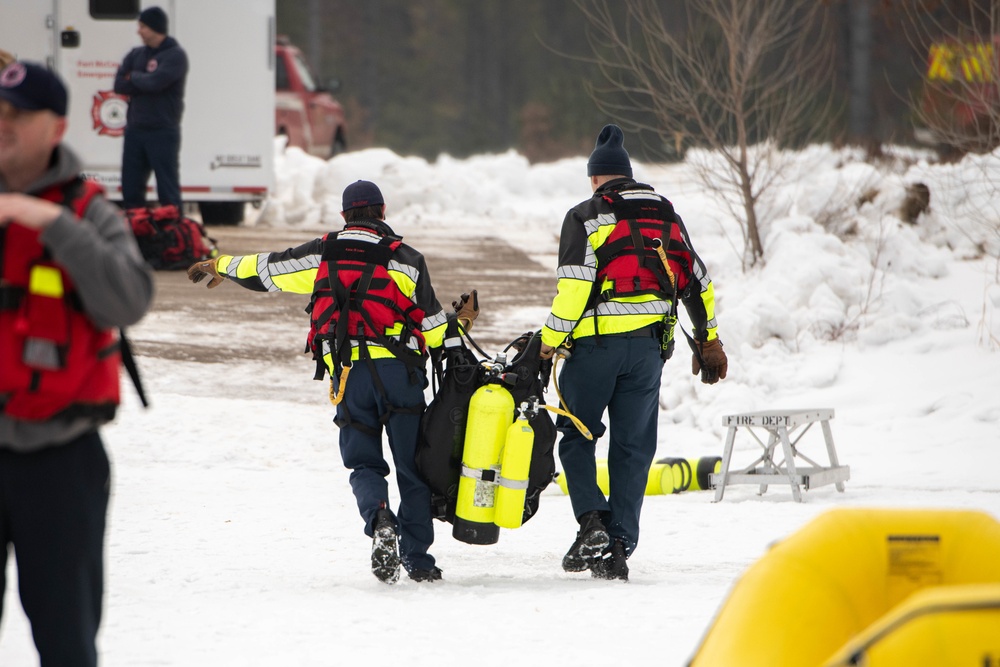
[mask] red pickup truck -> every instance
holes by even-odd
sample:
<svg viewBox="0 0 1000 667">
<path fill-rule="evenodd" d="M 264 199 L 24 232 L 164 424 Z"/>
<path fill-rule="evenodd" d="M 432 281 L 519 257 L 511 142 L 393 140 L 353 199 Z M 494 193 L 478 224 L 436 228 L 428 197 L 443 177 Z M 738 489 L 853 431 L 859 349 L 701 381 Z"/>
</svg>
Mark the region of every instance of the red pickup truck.
<svg viewBox="0 0 1000 667">
<path fill-rule="evenodd" d="M 330 93 L 335 91 L 338 86 L 335 82 L 320 86 L 311 72 L 301 51 L 284 37 L 279 36 L 275 45 L 276 67 L 276 98 L 275 133 L 288 136 L 288 145 L 298 147 L 311 154 L 325 159 L 344 151 L 346 147 L 345 119 L 342 106 Z"/>
</svg>

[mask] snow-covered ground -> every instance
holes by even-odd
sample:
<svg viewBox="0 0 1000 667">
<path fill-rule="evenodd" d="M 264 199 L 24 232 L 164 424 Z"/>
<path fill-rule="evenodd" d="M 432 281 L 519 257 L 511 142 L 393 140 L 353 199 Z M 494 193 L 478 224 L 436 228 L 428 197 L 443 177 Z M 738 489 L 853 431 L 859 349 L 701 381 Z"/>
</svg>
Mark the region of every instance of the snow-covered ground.
<svg viewBox="0 0 1000 667">
<path fill-rule="evenodd" d="M 745 272 L 741 267 L 739 230 L 725 205 L 696 181 L 691 165 L 635 165 L 636 174 L 673 200 L 715 282 L 720 330 L 730 360 L 729 377 L 717 386 L 700 385 L 691 374 L 683 345 L 663 372 L 659 456 L 720 455 L 724 441 L 723 414 L 771 409 L 834 408 L 832 430 L 841 461 L 852 469 L 844 494 L 830 486 L 804 492 L 804 503 L 793 503 L 788 486 L 775 485 L 761 497 L 754 486 L 731 486 L 719 504 L 705 491 L 647 498 L 628 585 L 562 572 L 559 563 L 576 530 L 568 498 L 554 484 L 543 494 L 539 514 L 519 530 L 505 530 L 496 546 L 470 546 L 452 539 L 449 525 L 439 523 L 433 551 L 446 577 L 440 584 L 384 586 L 368 572 L 369 547 L 339 457 L 330 407 L 320 386 L 309 381 L 309 364 L 235 359 L 216 364 L 140 358 L 154 406 L 143 412 L 127 385 L 121 418 L 104 432 L 115 469 L 107 551 L 106 605 L 100 645 L 104 666 L 578 664 L 685 664 L 740 573 L 776 541 L 833 506 L 976 508 L 1000 518 L 1000 312 L 997 256 L 1000 252 L 1000 154 L 941 166 L 904 151 L 872 165 L 852 151 L 816 146 L 793 155 L 762 214 L 767 264 Z M 253 224 L 305 228 L 338 227 L 340 194 L 345 184 L 362 177 L 381 185 L 396 231 L 457 237 L 501 236 L 553 270 L 552 282 L 538 288 L 552 293 L 559 229 L 565 209 L 590 195 L 583 157 L 534 166 L 515 153 L 428 162 L 373 148 L 322 162 L 292 149 L 279 160 L 276 196 Z M 10 563 L 0 642 L 0 665 L 37 665 Z M 135 339 L 180 339 L 200 332 L 195 304 L 189 318 L 153 314 L 132 330 Z M 304 321 L 233 323 L 233 333 L 272 341 L 276 347 L 301 345 Z M 897 215 L 907 186 L 920 181 L 930 187 L 931 209 L 910 226 Z M 544 307 L 504 312 L 510 338 L 544 323 Z M 755 442 L 737 441 L 735 466 L 756 456 Z"/>
</svg>

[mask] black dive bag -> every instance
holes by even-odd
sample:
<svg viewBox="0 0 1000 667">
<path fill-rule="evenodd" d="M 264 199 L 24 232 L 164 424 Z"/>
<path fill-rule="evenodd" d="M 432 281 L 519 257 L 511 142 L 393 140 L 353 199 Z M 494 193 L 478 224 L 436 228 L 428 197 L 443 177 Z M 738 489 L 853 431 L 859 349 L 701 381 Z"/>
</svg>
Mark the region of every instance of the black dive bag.
<svg viewBox="0 0 1000 667">
<path fill-rule="evenodd" d="M 465 344 L 453 314 L 449 314 L 449 324 L 442 347 L 431 351 L 436 388 L 434 397 L 422 417 L 416 464 L 431 490 L 433 518 L 450 523 L 454 522 L 469 405 L 474 392 L 486 382 L 486 367 Z M 494 362 L 505 365 L 502 372 L 503 385 L 513 396 L 515 407 L 515 420 L 522 403 L 533 397 L 539 406 L 544 405 L 543 392 L 548 383 L 553 361 L 540 359 L 541 332 L 528 332 L 506 347 L 519 350 L 510 362 L 506 363 L 506 353 L 498 355 Z M 537 512 L 540 494 L 555 477 L 554 447 L 556 429 L 548 410 L 540 408 L 529 422 L 535 432 L 523 518 L 524 523 Z"/>
</svg>

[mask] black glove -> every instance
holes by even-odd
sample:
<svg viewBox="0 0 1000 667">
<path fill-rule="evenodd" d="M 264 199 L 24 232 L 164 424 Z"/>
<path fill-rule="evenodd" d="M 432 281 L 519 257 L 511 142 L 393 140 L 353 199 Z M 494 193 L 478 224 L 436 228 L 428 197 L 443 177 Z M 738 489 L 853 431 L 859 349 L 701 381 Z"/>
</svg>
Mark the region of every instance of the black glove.
<svg viewBox="0 0 1000 667">
<path fill-rule="evenodd" d="M 696 375 L 701 371 L 701 381 L 706 384 L 713 384 L 726 377 L 728 368 L 728 361 L 720 339 L 716 338 L 709 341 L 695 343 L 697 350 L 692 359 L 692 374 Z"/>
</svg>

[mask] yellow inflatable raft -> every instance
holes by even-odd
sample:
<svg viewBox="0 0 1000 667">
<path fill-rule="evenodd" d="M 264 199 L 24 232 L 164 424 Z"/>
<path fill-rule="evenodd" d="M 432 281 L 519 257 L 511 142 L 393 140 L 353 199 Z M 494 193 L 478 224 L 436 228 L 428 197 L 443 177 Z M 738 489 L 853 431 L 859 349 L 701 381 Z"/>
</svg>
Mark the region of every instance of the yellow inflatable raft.
<svg viewBox="0 0 1000 667">
<path fill-rule="evenodd" d="M 977 667 L 993 667 L 1000 664 L 1000 584 L 971 584 L 954 586 L 939 586 L 918 591 L 850 641 L 826 662 L 826 667 L 921 665 L 969 665 Z"/>
<path fill-rule="evenodd" d="M 743 667 L 814 667 L 855 664 L 883 667 L 920 664 L 937 665 L 958 664 L 992 665 L 1000 663 L 1000 625 L 996 602 L 1000 587 L 1000 524 L 988 514 L 975 511 L 935 510 L 886 510 L 843 508 L 825 513 L 773 547 L 741 576 L 726 599 L 688 666 L 693 667 L 739 665 Z M 976 655 L 975 661 L 951 660 L 953 655 Z M 928 631 L 930 627 L 948 630 L 948 636 Z M 924 595 L 909 597 L 920 590 Z"/>
</svg>

